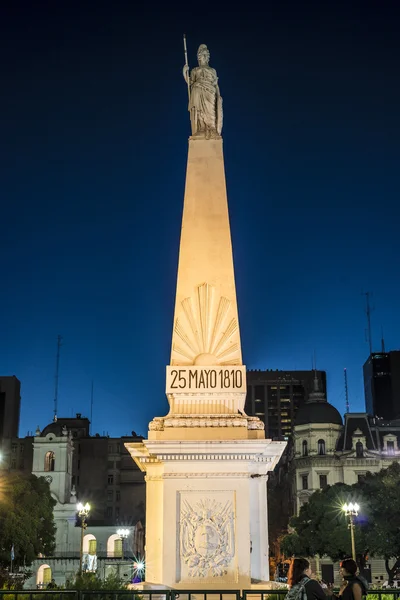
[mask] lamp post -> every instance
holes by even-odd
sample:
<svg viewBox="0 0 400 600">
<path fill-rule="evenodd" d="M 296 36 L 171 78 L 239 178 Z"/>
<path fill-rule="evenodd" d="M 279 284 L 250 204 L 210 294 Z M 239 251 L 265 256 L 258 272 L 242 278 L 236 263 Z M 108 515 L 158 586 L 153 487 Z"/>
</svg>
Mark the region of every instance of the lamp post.
<svg viewBox="0 0 400 600">
<path fill-rule="evenodd" d="M 351 503 L 347 504 L 347 503 L 342 506 L 342 510 L 344 511 L 346 516 L 349 517 L 349 524 L 348 526 L 350 530 L 351 534 L 352 557 L 354 561 L 356 561 L 355 538 L 354 530 L 355 528 L 354 521 L 354 517 L 359 515 L 358 514 L 360 507 L 357 503 Z"/>
<path fill-rule="evenodd" d="M 87 527 L 86 519 L 87 519 L 90 512 L 90 505 L 87 501 L 86 504 L 78 503 L 77 508 L 78 515 L 81 519 L 81 531 L 80 552 L 79 575 L 82 575 L 83 548 L 84 531 Z"/>
<path fill-rule="evenodd" d="M 128 537 L 130 533 L 130 531 L 131 530 L 122 528 L 117 530 L 117 534 L 118 534 L 122 541 L 122 560 L 124 560 L 124 545 L 125 541 Z"/>
</svg>

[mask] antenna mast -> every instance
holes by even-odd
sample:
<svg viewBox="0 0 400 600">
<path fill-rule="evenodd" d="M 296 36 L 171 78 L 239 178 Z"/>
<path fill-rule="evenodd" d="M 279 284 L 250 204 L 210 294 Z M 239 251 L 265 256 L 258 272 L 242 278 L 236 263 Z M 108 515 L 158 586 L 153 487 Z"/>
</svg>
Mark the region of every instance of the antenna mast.
<svg viewBox="0 0 400 600">
<path fill-rule="evenodd" d="M 93 392 L 94 388 L 93 384 L 93 380 L 92 379 L 91 386 L 91 398 L 90 415 L 90 425 L 89 432 L 91 432 L 92 428 L 93 409 Z"/>
<path fill-rule="evenodd" d="M 54 405 L 54 416 L 53 421 L 57 421 L 58 399 L 58 394 L 59 372 L 60 349 L 62 344 L 62 336 L 58 334 L 57 341 L 57 348 L 56 361 L 55 382 Z"/>
<path fill-rule="evenodd" d="M 348 413 L 350 412 L 349 401 L 348 391 L 347 374 L 347 370 L 348 369 L 344 368 L 344 372 L 345 390 L 346 408 L 346 413 Z"/>
<path fill-rule="evenodd" d="M 366 330 L 367 341 L 369 345 L 369 350 L 370 356 L 372 353 L 372 344 L 371 323 L 371 313 L 370 300 L 370 296 L 373 295 L 369 292 L 366 292 L 362 295 L 365 295 L 366 299 L 366 304 L 367 326 L 367 332 Z"/>
</svg>

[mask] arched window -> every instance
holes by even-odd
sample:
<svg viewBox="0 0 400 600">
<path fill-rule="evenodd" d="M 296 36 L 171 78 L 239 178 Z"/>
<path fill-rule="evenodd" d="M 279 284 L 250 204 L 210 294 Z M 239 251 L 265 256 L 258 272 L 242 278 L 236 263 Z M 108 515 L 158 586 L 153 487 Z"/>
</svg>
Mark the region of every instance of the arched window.
<svg viewBox="0 0 400 600">
<path fill-rule="evenodd" d="M 119 535 L 117 534 L 113 534 L 108 538 L 107 543 L 107 557 L 122 557 L 123 553 L 122 551 L 123 547 L 123 541 Z"/>
<path fill-rule="evenodd" d="M 303 440 L 302 445 L 302 455 L 304 456 L 308 456 L 308 444 L 307 440 Z"/>
<path fill-rule="evenodd" d="M 95 555 L 97 550 L 97 541 L 94 535 L 92 534 L 86 534 L 83 539 L 83 554 Z"/>
<path fill-rule="evenodd" d="M 318 455 L 325 455 L 326 453 L 325 445 L 325 441 L 323 439 L 319 439 L 318 442 Z"/>
<path fill-rule="evenodd" d="M 358 458 L 362 458 L 363 456 L 363 446 L 362 442 L 358 441 L 356 444 L 356 457 Z"/>
<path fill-rule="evenodd" d="M 52 579 L 52 572 L 50 566 L 46 564 L 42 564 L 39 568 L 37 572 L 36 583 L 37 583 L 37 587 L 40 589 L 46 588 L 51 581 Z"/>
<path fill-rule="evenodd" d="M 50 451 L 46 453 L 45 458 L 45 462 L 44 469 L 46 472 L 55 470 L 55 456 L 54 452 Z"/>
</svg>

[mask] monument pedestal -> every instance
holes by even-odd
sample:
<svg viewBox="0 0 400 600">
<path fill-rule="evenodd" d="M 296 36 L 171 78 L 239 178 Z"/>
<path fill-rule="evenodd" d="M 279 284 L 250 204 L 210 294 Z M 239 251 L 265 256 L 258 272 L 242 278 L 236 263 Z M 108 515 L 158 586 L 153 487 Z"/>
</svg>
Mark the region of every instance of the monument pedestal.
<svg viewBox="0 0 400 600">
<path fill-rule="evenodd" d="M 147 440 L 140 444 L 125 444 L 135 461 L 146 472 L 147 514 L 152 517 L 146 520 L 146 580 L 177 589 L 197 589 L 201 588 L 230 589 L 249 588 L 252 581 L 269 581 L 267 503 L 266 485 L 268 471 L 273 470 L 286 443 L 262 439 L 247 440 L 205 440 L 171 441 Z"/>
</svg>

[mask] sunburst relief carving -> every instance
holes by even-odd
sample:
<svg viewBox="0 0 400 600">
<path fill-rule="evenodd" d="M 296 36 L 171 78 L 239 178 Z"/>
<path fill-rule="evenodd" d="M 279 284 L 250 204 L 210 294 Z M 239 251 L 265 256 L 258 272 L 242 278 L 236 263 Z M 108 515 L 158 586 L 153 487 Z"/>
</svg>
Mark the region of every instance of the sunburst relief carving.
<svg viewBox="0 0 400 600">
<path fill-rule="evenodd" d="M 221 296 L 218 301 L 215 297 L 215 289 L 211 284 L 203 283 L 197 287 L 197 292 L 195 296 L 186 298 L 181 302 L 181 314 L 175 319 L 173 339 L 171 365 L 241 365 L 241 358 L 239 328 L 236 316 L 232 315 L 232 303 L 228 298 Z"/>
</svg>

